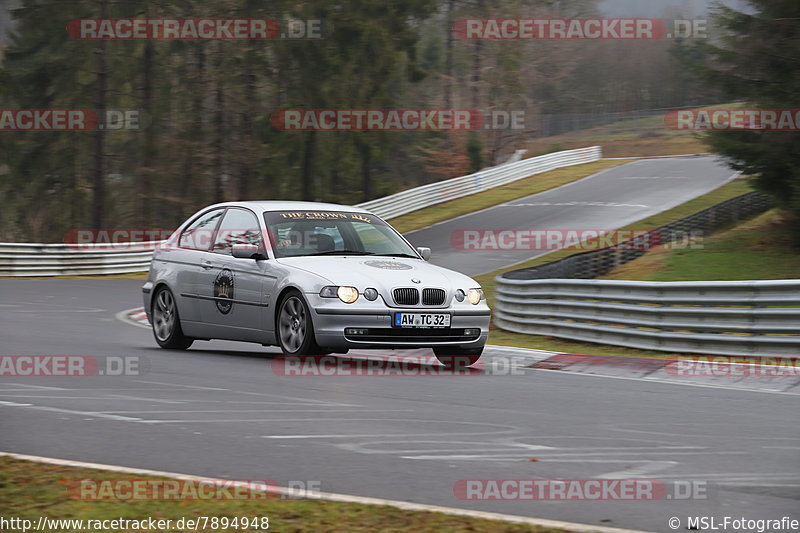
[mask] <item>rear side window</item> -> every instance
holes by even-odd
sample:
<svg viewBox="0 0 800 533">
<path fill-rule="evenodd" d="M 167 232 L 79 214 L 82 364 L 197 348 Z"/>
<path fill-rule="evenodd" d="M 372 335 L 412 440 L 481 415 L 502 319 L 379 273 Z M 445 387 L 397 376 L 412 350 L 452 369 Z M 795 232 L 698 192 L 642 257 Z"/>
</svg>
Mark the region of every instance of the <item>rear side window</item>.
<svg viewBox="0 0 800 533">
<path fill-rule="evenodd" d="M 200 216 L 185 229 L 181 234 L 179 244 L 181 248 L 206 251 L 210 249 L 214 231 L 225 209 L 216 209 Z"/>
</svg>

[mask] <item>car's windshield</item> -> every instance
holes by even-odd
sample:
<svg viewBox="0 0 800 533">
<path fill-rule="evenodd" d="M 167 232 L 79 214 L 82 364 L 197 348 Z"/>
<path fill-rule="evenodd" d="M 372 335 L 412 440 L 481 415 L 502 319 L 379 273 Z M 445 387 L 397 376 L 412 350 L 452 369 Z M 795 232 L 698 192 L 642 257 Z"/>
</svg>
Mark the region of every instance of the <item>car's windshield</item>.
<svg viewBox="0 0 800 533">
<path fill-rule="evenodd" d="M 284 257 L 319 255 L 371 255 L 419 258 L 418 254 L 396 231 L 383 221 L 372 215 L 355 212 L 327 211 L 290 211 L 265 212 L 264 216 L 275 255 L 279 258 Z"/>
</svg>

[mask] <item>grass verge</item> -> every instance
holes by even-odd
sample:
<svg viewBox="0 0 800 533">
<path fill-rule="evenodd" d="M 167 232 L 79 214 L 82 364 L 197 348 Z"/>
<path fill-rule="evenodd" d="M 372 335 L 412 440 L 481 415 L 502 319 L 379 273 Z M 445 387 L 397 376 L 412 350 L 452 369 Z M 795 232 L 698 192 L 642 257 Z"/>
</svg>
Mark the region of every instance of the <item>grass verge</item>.
<svg viewBox="0 0 800 533">
<path fill-rule="evenodd" d="M 618 121 L 606 125 L 533 140 L 523 145 L 532 155 L 595 145 L 602 145 L 604 157 L 645 157 L 649 156 L 706 153 L 708 149 L 703 140 L 703 135 L 695 132 L 669 129 L 665 124 L 663 114 L 651 117 Z"/>
<path fill-rule="evenodd" d="M 388 220 L 393 227 L 402 233 L 405 233 L 426 227 L 439 222 L 533 194 L 539 193 L 587 177 L 603 170 L 624 164 L 631 161 L 600 161 L 591 163 L 562 168 L 532 176 L 480 193 L 442 203 Z"/>
<path fill-rule="evenodd" d="M 3 518 L 8 519 L 15 517 L 31 520 L 35 526 L 40 516 L 59 519 L 100 520 L 120 518 L 140 520 L 149 518 L 174 520 L 170 531 L 186 531 L 173 526 L 180 518 L 215 517 L 269 517 L 269 530 L 283 533 L 348 531 L 353 533 L 390 532 L 453 532 L 558 533 L 566 530 L 547 528 L 431 512 L 405 511 L 393 507 L 294 499 L 224 500 L 140 501 L 91 501 L 71 499 L 68 493 L 69 484 L 80 480 L 159 479 L 153 477 L 128 475 L 105 471 L 44 464 L 0 456 L 0 499 L 3 503 Z M 260 529 L 219 529 L 214 531 L 263 531 Z M 86 530 L 64 528 L 60 532 L 77 532 Z M 154 531 L 146 528 L 135 531 Z"/>
<path fill-rule="evenodd" d="M 686 354 L 636 349 L 562 339 L 546 336 L 519 334 L 498 329 L 492 323 L 488 342 L 492 344 L 589 355 L 624 355 L 642 357 L 667 357 Z M 693 200 L 637 222 L 622 229 L 650 230 L 680 219 L 713 205 L 753 190 L 748 180 L 738 179 Z M 578 245 L 555 251 L 520 264 L 504 268 L 475 277 L 486 293 L 489 305 L 493 306 L 496 287 L 495 277 L 508 271 L 545 264 L 584 251 Z"/>
<path fill-rule="evenodd" d="M 713 235 L 705 237 L 698 248 L 671 249 L 663 246 L 658 247 L 636 260 L 621 266 L 600 279 L 658 281 L 699 281 L 709 279 L 727 281 L 761 279 L 800 279 L 800 250 L 792 247 L 787 224 L 778 210 L 771 210 L 761 215 Z"/>
</svg>

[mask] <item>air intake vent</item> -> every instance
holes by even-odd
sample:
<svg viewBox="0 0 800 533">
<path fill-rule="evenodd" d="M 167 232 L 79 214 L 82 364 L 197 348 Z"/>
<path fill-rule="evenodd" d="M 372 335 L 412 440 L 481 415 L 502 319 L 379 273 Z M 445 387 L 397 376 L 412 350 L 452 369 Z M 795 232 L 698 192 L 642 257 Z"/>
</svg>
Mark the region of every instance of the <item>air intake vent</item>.
<svg viewBox="0 0 800 533">
<path fill-rule="evenodd" d="M 396 304 L 401 305 L 417 305 L 419 302 L 419 291 L 415 288 L 398 288 L 393 291 L 394 300 Z"/>
<path fill-rule="evenodd" d="M 443 304 L 445 300 L 446 293 L 443 289 L 431 288 L 424 288 L 422 294 L 422 299 L 423 305 L 430 306 L 438 306 Z"/>
</svg>

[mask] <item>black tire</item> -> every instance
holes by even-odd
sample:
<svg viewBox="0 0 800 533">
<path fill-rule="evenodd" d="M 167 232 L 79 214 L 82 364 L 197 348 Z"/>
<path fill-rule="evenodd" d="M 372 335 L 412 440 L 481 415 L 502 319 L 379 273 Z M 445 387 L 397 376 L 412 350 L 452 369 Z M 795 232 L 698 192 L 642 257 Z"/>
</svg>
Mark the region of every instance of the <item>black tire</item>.
<svg viewBox="0 0 800 533">
<path fill-rule="evenodd" d="M 185 336 L 182 331 L 177 304 L 171 291 L 166 287 L 162 286 L 156 292 L 152 301 L 151 310 L 151 314 L 153 321 L 152 329 L 155 339 L 161 348 L 173 350 L 185 350 L 189 348 L 195 340 L 193 338 Z"/>
<path fill-rule="evenodd" d="M 464 368 L 474 365 L 480 358 L 483 351 L 483 347 L 472 349 L 464 349 L 444 347 L 435 347 L 433 350 L 436 357 L 442 365 L 449 369 Z"/>
<path fill-rule="evenodd" d="M 299 291 L 291 290 L 283 297 L 278 306 L 276 321 L 276 335 L 279 347 L 285 355 L 319 355 L 322 351 L 316 342 L 314 332 L 313 323 L 308 306 Z"/>
</svg>

